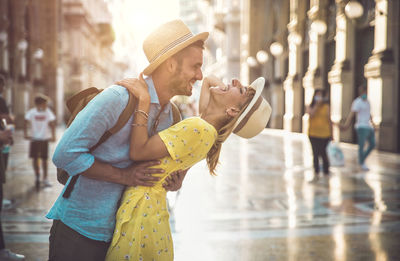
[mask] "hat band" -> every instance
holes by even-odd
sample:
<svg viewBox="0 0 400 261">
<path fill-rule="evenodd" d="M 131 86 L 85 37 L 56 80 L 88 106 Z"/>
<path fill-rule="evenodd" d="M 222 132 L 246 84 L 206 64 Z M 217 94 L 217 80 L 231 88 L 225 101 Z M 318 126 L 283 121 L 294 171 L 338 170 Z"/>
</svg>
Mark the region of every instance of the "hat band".
<svg viewBox="0 0 400 261">
<path fill-rule="evenodd" d="M 253 113 L 259 108 L 262 102 L 263 98 L 260 96 L 257 100 L 253 107 L 250 110 L 245 117 L 244 117 L 233 131 L 233 133 L 236 133 L 240 131 L 246 124 L 250 118 Z"/>
<path fill-rule="evenodd" d="M 172 42 L 166 46 L 155 55 L 149 62 L 151 63 L 155 61 L 158 58 L 174 47 L 192 37 L 194 35 L 190 32 L 186 34 Z"/>
</svg>

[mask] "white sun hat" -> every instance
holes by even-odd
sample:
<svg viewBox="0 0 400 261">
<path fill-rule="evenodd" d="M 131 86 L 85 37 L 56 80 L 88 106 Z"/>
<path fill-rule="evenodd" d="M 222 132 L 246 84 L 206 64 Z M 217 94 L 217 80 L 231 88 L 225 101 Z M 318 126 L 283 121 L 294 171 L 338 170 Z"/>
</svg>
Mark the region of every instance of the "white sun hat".
<svg viewBox="0 0 400 261">
<path fill-rule="evenodd" d="M 233 133 L 241 137 L 249 139 L 259 134 L 266 126 L 268 122 L 271 115 L 272 110 L 270 104 L 261 96 L 265 83 L 265 79 L 261 76 L 248 86 L 256 91 L 254 96 L 245 110 L 239 117 L 234 127 Z"/>
</svg>

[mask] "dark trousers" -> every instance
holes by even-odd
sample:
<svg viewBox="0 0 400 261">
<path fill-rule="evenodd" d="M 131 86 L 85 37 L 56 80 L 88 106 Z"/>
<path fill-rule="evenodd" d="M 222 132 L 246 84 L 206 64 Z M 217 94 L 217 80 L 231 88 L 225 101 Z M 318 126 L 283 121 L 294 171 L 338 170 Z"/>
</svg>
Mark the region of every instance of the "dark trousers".
<svg viewBox="0 0 400 261">
<path fill-rule="evenodd" d="M 329 161 L 326 152 L 326 148 L 329 142 L 330 138 L 321 138 L 313 137 L 309 136 L 310 142 L 312 147 L 313 155 L 313 164 L 315 173 L 319 173 L 319 158 L 321 157 L 323 161 L 323 170 L 324 174 L 329 174 Z"/>
<path fill-rule="evenodd" d="M 0 217 L 0 250 L 4 249 L 5 247 L 5 243 L 3 235 L 2 227 L 1 216 Z M 0 184 L 0 215 L 2 210 L 3 196 L 3 185 L 1 181 Z"/>
<path fill-rule="evenodd" d="M 80 234 L 66 225 L 62 222 L 58 220 L 54 220 L 50 231 L 50 235 L 49 239 L 50 243 L 49 252 L 49 261 L 102 261 L 104 260 L 110 243 L 107 243 L 103 241 L 98 241 L 90 239 Z"/>
</svg>

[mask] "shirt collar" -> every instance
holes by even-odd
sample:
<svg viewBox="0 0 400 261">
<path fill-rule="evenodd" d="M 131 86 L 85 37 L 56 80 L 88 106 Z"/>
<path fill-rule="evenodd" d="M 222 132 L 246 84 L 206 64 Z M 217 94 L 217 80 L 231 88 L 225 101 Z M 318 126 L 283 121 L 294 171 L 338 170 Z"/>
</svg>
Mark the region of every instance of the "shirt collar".
<svg viewBox="0 0 400 261">
<path fill-rule="evenodd" d="M 150 102 L 152 103 L 159 104 L 159 99 L 155 88 L 154 83 L 151 76 L 150 76 L 145 79 L 145 80 L 148 86 L 148 90 L 150 95 Z"/>
<path fill-rule="evenodd" d="M 154 83 L 151 76 L 150 76 L 146 78 L 145 81 L 146 82 L 148 86 L 148 90 L 150 95 L 150 101 L 151 103 L 160 105 L 159 100 L 155 87 Z M 171 107 L 170 101 L 165 107 L 164 112 L 164 113 L 168 113 L 170 111 Z"/>
</svg>

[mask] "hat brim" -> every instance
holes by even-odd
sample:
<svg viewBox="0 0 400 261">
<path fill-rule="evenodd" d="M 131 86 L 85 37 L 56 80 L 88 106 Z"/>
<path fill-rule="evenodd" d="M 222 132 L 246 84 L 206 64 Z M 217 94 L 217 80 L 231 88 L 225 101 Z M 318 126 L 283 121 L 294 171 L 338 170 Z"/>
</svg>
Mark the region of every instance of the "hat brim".
<svg viewBox="0 0 400 261">
<path fill-rule="evenodd" d="M 169 50 L 149 64 L 142 72 L 146 75 L 150 75 L 159 65 L 172 56 L 191 44 L 196 42 L 200 40 L 204 41 L 208 38 L 209 34 L 208 32 L 203 32 L 196 35 L 177 45 Z"/>
<path fill-rule="evenodd" d="M 235 129 L 240 123 L 247 115 L 255 104 L 260 96 L 264 88 L 265 84 L 265 79 L 262 77 L 259 77 L 248 86 L 256 91 L 255 94 L 249 104 L 245 110 L 239 117 L 235 124 L 233 129 Z"/>
</svg>

